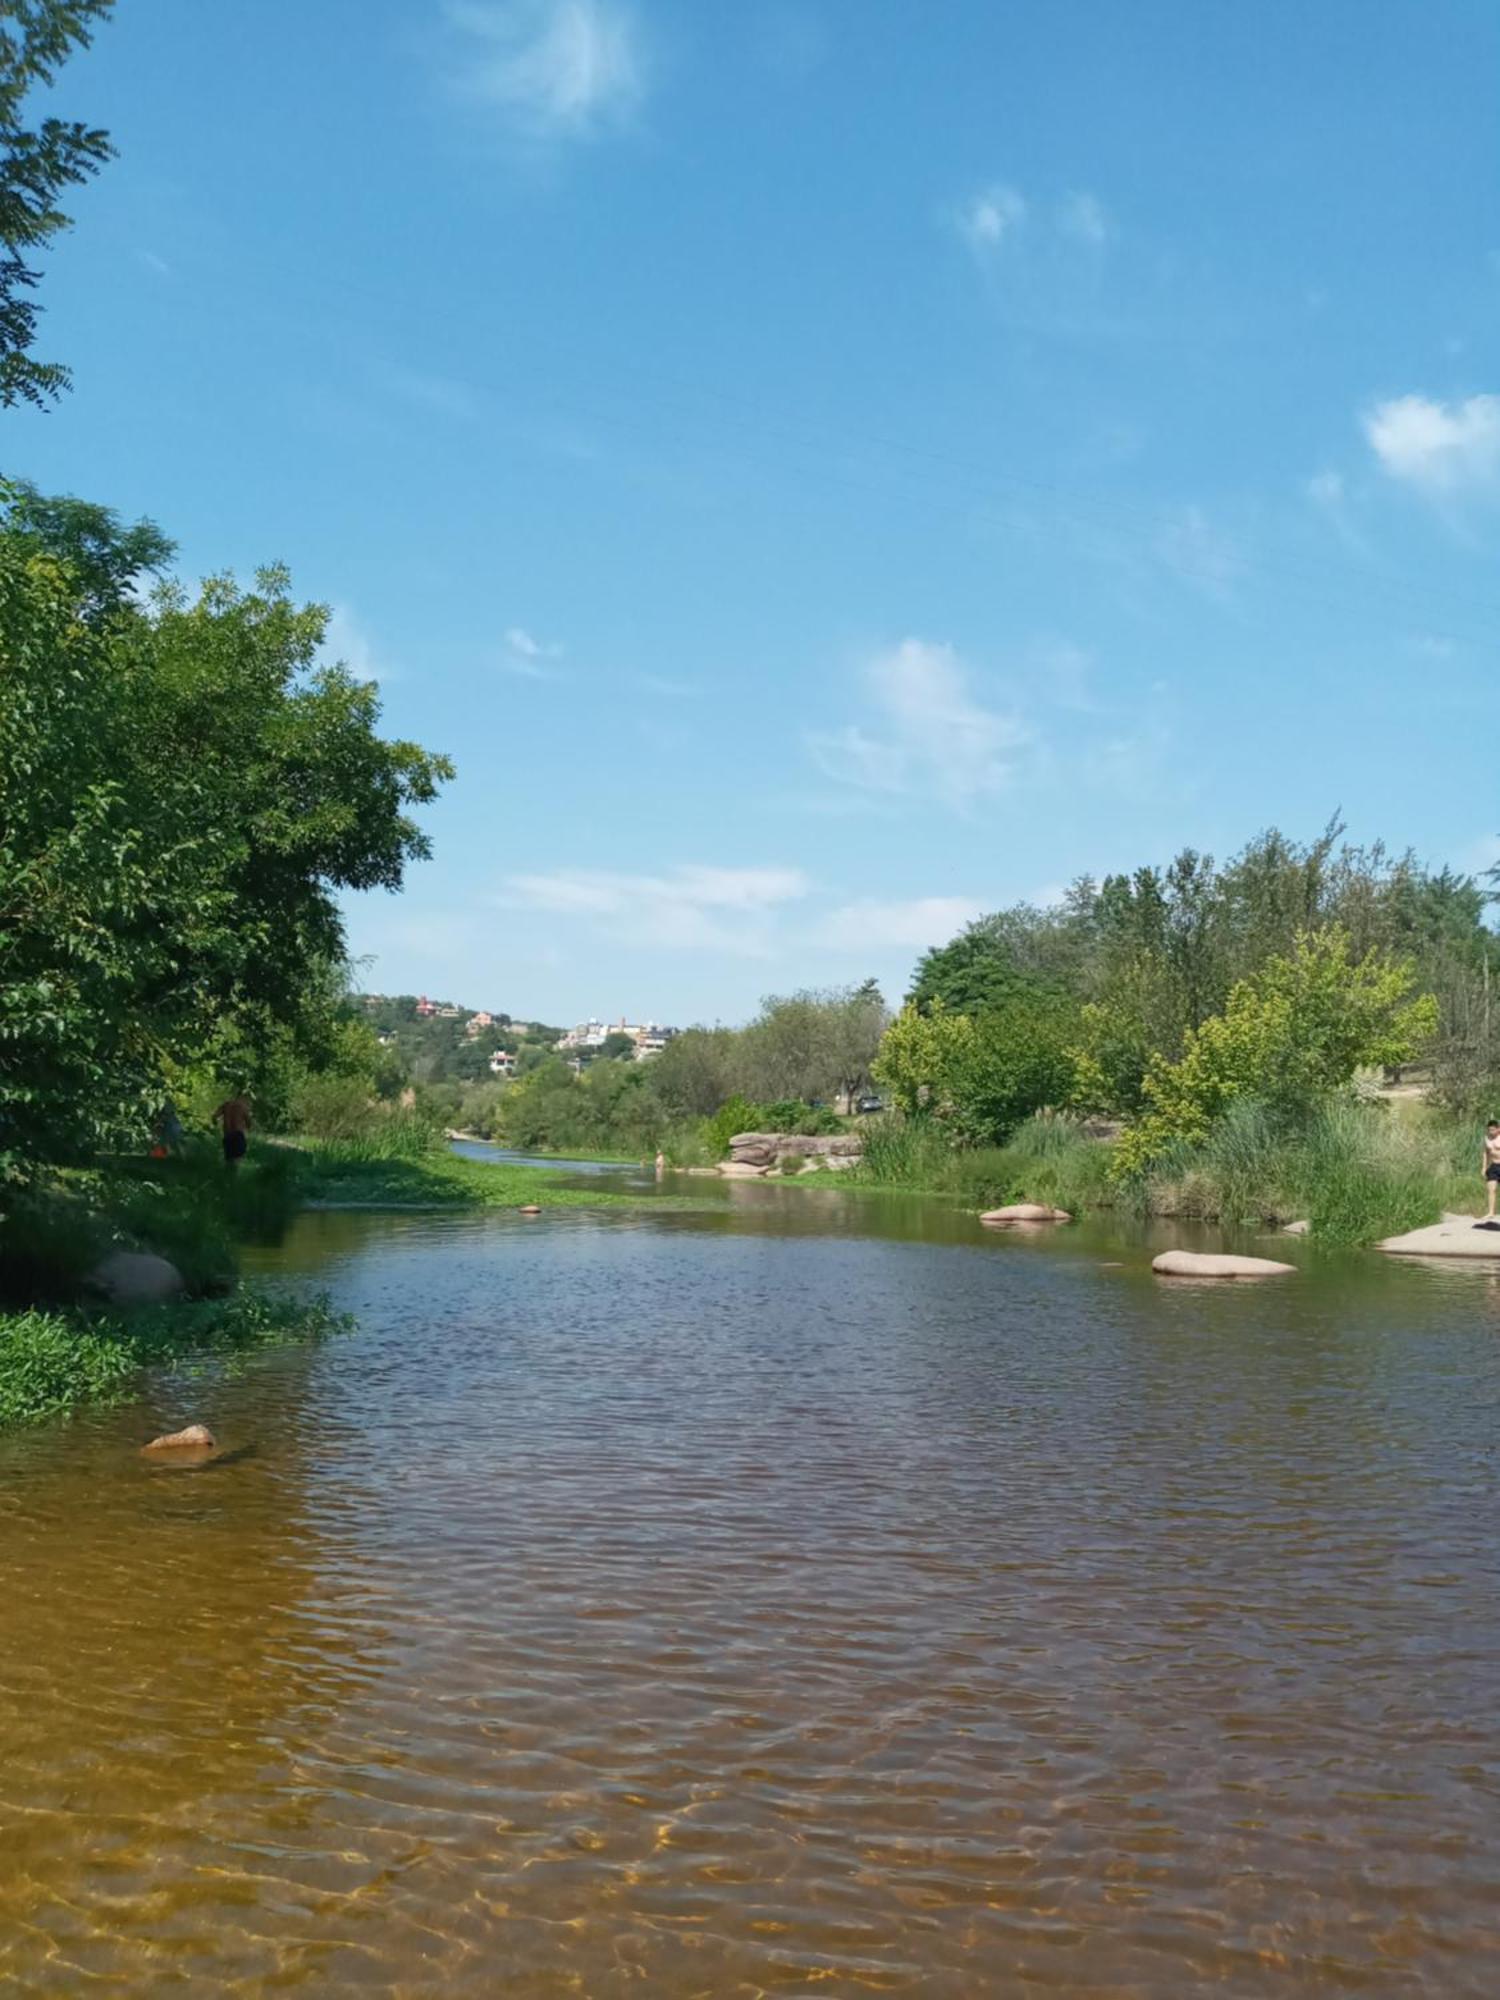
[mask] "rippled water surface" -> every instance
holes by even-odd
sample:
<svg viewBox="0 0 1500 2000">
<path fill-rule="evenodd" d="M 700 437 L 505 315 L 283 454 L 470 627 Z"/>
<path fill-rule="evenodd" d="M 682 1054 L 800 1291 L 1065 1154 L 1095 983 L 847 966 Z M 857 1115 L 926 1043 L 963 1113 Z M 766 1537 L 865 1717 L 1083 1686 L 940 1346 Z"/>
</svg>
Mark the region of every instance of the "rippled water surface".
<svg viewBox="0 0 1500 2000">
<path fill-rule="evenodd" d="M 1500 1608 L 1497 1603 L 1500 1298 L 1488 1277 L 1346 1260 L 1267 1288 L 1173 1288 L 1150 1277 L 1145 1250 L 1087 1236 L 986 1240 L 965 1220 L 840 1192 L 747 1188 L 702 1215 L 306 1216 L 260 1269 L 323 1285 L 361 1320 L 354 1338 L 153 1390 L 149 1403 L 0 1443 L 0 1989 L 496 1995 L 1494 1996 L 1500 1989 Z M 231 1455 L 199 1473 L 152 1471 L 134 1448 L 158 1426 L 208 1419 Z"/>
</svg>

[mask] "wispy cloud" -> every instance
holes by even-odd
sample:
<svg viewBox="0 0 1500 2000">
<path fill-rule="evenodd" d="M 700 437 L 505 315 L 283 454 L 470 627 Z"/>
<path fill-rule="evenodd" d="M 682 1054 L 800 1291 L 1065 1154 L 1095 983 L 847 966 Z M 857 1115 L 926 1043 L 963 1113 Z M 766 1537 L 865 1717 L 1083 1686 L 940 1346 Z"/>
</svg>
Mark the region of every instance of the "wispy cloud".
<svg viewBox="0 0 1500 2000">
<path fill-rule="evenodd" d="M 1068 249 L 1075 255 L 1100 252 L 1116 234 L 1114 222 L 1101 199 L 1091 191 L 1073 190 L 1053 202 L 1031 198 L 1013 185 L 996 182 L 983 187 L 962 200 L 952 211 L 955 228 L 977 258 L 989 267 L 1004 261 L 1018 264 L 1032 256 L 1059 257 Z"/>
<path fill-rule="evenodd" d="M 519 136 L 536 142 L 591 138 L 625 125 L 643 102 L 647 84 L 647 57 L 635 14 L 622 0 L 448 0 L 447 19 L 463 38 L 464 54 L 457 81 L 466 94 L 488 106 Z"/>
<path fill-rule="evenodd" d="M 838 782 L 878 792 L 927 794 L 963 811 L 980 798 L 1003 790 L 1012 776 L 1016 753 L 1030 741 L 1031 732 L 1019 716 L 986 707 L 973 693 L 971 673 L 951 646 L 909 637 L 868 664 L 862 677 L 874 712 L 872 730 L 857 722 L 832 732 L 811 732 L 806 744 L 822 772 Z"/>
<path fill-rule="evenodd" d="M 1500 489 L 1500 396 L 1482 393 L 1451 404 L 1412 394 L 1377 403 L 1363 418 L 1364 433 L 1384 472 L 1430 497 L 1445 498 Z"/>
<path fill-rule="evenodd" d="M 327 664 L 342 663 L 357 680 L 386 684 L 399 677 L 399 670 L 379 660 L 374 644 L 368 633 L 347 605 L 335 604 L 331 607 L 321 652 L 322 660 Z"/>
<path fill-rule="evenodd" d="M 1021 229 L 1027 217 L 1028 206 L 1024 198 L 1015 188 L 1001 184 L 995 184 L 980 191 L 967 199 L 956 211 L 956 226 L 963 237 L 977 254 L 988 255 Z"/>
<path fill-rule="evenodd" d="M 1057 207 L 1056 214 L 1057 227 L 1063 235 L 1094 249 L 1102 248 L 1115 233 L 1113 223 L 1099 197 L 1087 192 L 1075 191 L 1064 197 Z"/>
<path fill-rule="evenodd" d="M 1169 570 L 1218 599 L 1228 598 L 1248 570 L 1248 560 L 1242 544 L 1226 530 L 1214 523 L 1200 506 L 1188 504 L 1169 516 L 1155 538 L 1155 555 Z"/>
<path fill-rule="evenodd" d="M 1349 549 L 1360 557 L 1368 557 L 1371 548 L 1351 517 L 1347 482 L 1342 473 L 1333 469 L 1324 469 L 1307 480 L 1305 490 L 1307 499 Z"/>
<path fill-rule="evenodd" d="M 933 896 L 903 901 L 884 901 L 867 897 L 834 909 L 816 932 L 818 942 L 830 948 L 849 951 L 891 949 L 923 950 L 946 941 L 982 912 L 982 905 L 973 899 L 949 896 Z"/>
<path fill-rule="evenodd" d="M 523 627 L 513 626 L 504 633 L 504 651 L 501 663 L 506 672 L 519 677 L 540 680 L 555 679 L 555 662 L 563 656 L 564 648 L 560 642 L 541 642 Z"/>
<path fill-rule="evenodd" d="M 501 901 L 509 907 L 529 908 L 592 922 L 610 935 L 628 942 L 684 949 L 713 949 L 746 956 L 764 956 L 771 947 L 771 923 L 780 908 L 807 895 L 810 884 L 801 869 L 772 866 L 733 868 L 683 864 L 659 875 L 576 869 L 513 876 L 507 879 Z"/>
</svg>

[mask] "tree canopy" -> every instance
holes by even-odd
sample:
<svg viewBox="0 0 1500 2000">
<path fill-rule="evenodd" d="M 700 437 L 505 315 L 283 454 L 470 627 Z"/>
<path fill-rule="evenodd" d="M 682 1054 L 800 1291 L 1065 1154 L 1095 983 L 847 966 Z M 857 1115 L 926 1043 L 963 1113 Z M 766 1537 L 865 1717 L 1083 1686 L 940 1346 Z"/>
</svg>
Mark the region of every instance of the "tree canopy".
<svg viewBox="0 0 1500 2000">
<path fill-rule="evenodd" d="M 248 592 L 226 577 L 209 580 L 194 599 L 169 586 L 144 604 L 131 588 L 143 562 L 164 559 L 166 541 L 148 523 L 125 529 L 105 510 L 18 494 L 0 508 L 0 1180 L 116 1142 L 149 1119 L 174 1065 L 213 1059 L 246 1065 L 271 1048 L 313 1044 L 333 1031 L 330 970 L 343 960 L 344 934 L 336 896 L 341 890 L 400 886 L 406 865 L 429 851 L 412 811 L 433 798 L 452 766 L 414 744 L 380 737 L 377 690 L 321 657 L 327 610 L 294 602 L 285 571 L 265 570 Z"/>
<path fill-rule="evenodd" d="M 50 87 L 70 53 L 89 44 L 94 26 L 110 13 L 114 0 L 9 0 L 0 12 L 0 405 L 47 404 L 67 386 L 70 375 L 61 363 L 36 361 L 30 351 L 36 338 L 40 309 L 33 295 L 41 274 L 32 260 L 70 221 L 57 203 L 68 188 L 86 183 L 113 154 L 108 134 L 81 121 L 49 116 L 28 124 L 28 101 L 34 89 Z"/>
</svg>

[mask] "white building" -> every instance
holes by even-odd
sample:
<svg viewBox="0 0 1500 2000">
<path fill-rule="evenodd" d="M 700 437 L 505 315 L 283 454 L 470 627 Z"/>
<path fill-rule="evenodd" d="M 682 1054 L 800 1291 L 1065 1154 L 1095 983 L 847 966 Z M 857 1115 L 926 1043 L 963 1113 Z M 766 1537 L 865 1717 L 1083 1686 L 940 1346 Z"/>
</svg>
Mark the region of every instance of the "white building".
<svg viewBox="0 0 1500 2000">
<path fill-rule="evenodd" d="M 509 1078 L 514 1075 L 516 1067 L 516 1055 L 504 1050 L 496 1050 L 490 1056 L 488 1066 L 491 1074 L 497 1077 Z"/>
</svg>

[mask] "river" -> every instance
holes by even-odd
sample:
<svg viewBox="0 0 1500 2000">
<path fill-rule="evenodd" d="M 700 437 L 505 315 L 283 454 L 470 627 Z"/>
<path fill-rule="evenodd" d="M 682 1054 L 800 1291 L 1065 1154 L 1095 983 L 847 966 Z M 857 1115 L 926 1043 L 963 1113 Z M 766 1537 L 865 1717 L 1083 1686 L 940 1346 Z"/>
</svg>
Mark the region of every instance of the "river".
<svg viewBox="0 0 1500 2000">
<path fill-rule="evenodd" d="M 680 1182 L 701 1210 L 466 1215 L 307 1214 L 251 1263 L 261 1280 L 319 1285 L 360 1320 L 352 1337 L 153 1384 L 144 1402 L 0 1441 L 0 1982 L 7 1990 L 537 1996 L 1221 1996 L 1491 1996 L 1500 1990 L 1499 1291 L 1493 1276 L 1306 1253 L 1299 1276 L 1264 1288 L 1173 1286 L 1150 1276 L 1146 1241 L 1089 1230 L 997 1239 L 939 1205 L 831 1190 Z M 188 1417 L 211 1421 L 230 1454 L 201 1472 L 153 1471 L 137 1444 Z"/>
</svg>

